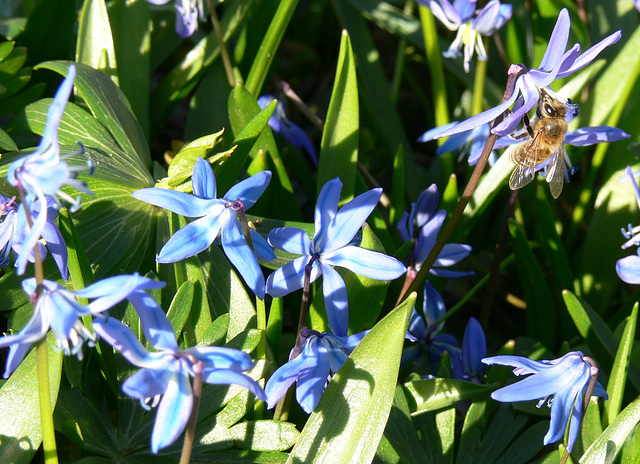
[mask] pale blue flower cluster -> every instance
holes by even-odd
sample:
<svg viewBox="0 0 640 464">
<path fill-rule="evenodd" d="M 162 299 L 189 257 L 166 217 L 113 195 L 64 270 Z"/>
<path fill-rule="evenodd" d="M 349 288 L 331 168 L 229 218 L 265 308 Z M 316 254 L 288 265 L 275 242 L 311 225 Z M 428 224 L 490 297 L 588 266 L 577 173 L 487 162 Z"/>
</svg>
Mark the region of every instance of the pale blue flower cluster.
<svg viewBox="0 0 640 464">
<path fill-rule="evenodd" d="M 448 50 L 442 54 L 448 58 L 455 58 L 461 55 L 460 49 L 464 49 L 464 66 L 465 72 L 469 72 L 469 64 L 473 56 L 474 50 L 478 55 L 478 59 L 486 61 L 488 57 L 483 42 L 482 36 L 489 36 L 499 29 L 512 17 L 512 7 L 508 4 L 501 4 L 499 0 L 491 0 L 480 10 L 476 10 L 476 0 L 455 0 L 453 5 L 447 0 L 418 0 L 418 3 L 425 5 L 432 11 L 433 15 L 437 18 L 451 31 L 457 31 L 456 38 Z"/>
<path fill-rule="evenodd" d="M 514 367 L 514 374 L 519 376 L 533 374 L 524 379 L 495 391 L 491 395 L 493 399 L 503 402 L 513 402 L 539 399 L 537 406 L 541 408 L 547 401 L 551 409 L 551 418 L 549 430 L 544 438 L 544 444 L 554 443 L 562 439 L 568 424 L 570 424 L 567 447 L 570 452 L 575 444 L 584 409 L 583 398 L 594 371 L 593 365 L 584 359 L 584 354 L 578 350 L 568 353 L 560 358 L 552 360 L 534 361 L 524 357 L 504 355 L 482 359 L 482 362 L 489 365 L 495 364 Z M 608 400 L 608 395 L 601 384 L 597 382 L 593 394 Z"/>
</svg>

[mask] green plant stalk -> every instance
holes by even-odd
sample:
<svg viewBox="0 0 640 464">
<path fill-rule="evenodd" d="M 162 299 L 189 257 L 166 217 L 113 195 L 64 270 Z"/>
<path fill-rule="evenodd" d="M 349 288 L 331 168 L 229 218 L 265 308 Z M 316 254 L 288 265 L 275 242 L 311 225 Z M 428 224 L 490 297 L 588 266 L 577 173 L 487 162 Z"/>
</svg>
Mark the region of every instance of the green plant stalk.
<svg viewBox="0 0 640 464">
<path fill-rule="evenodd" d="M 603 164 L 609 143 L 598 144 L 593 156 L 591 167 L 588 171 L 588 177 L 584 187 L 580 194 L 578 202 L 574 209 L 573 213 L 571 226 L 567 238 L 566 244 L 576 244 L 575 238 L 579 230 L 581 224 L 592 202 L 595 181 Z M 607 125 L 616 127 L 619 122 L 624 109 L 627 103 L 630 99 L 631 94 L 640 75 L 640 60 L 627 80 L 625 87 L 610 115 L 607 121 Z"/>
<path fill-rule="evenodd" d="M 496 134 L 491 133 L 488 138 L 482 153 L 455 209 L 451 217 L 442 231 L 436 243 L 425 260 L 416 276 L 408 286 L 406 282 L 397 302 L 404 301 L 412 292 L 418 292 L 425 283 L 427 279 L 429 271 L 452 234 L 456 227 L 480 180 L 480 178 L 486 166 L 490 154 L 498 137 Z M 523 69 L 519 66 L 513 64 L 508 73 L 509 76 L 502 102 L 507 101 L 513 93 L 515 88 L 516 76 Z M 496 125 L 502 120 L 504 113 L 494 120 L 492 127 Z"/>
<path fill-rule="evenodd" d="M 392 93 L 391 93 L 393 101 L 397 104 L 401 85 L 405 67 L 405 51 L 407 40 L 403 37 L 401 37 L 398 42 L 396 58 L 392 83 Z M 414 0 L 406 0 L 404 8 L 404 13 L 412 16 L 414 9 Z"/>
<path fill-rule="evenodd" d="M 229 83 L 232 88 L 236 86 L 236 80 L 228 49 L 224 40 L 222 29 L 212 0 L 208 0 L 208 4 L 212 23 L 216 40 L 218 44 L 226 75 Z"/>
<path fill-rule="evenodd" d="M 279 5 L 253 62 L 245 83 L 245 87 L 250 91 L 252 95 L 258 96 L 260 92 L 277 48 L 283 36 L 287 26 L 295 10 L 299 0 L 282 0 Z"/>
<path fill-rule="evenodd" d="M 46 336 L 36 343 L 36 351 L 38 382 L 39 399 L 44 455 L 46 464 L 58 464 L 57 449 L 55 438 L 55 432 L 51 402 L 50 383 L 49 378 L 47 341 Z M 44 274 L 41 256 L 39 252 L 39 247 L 36 245 L 33 250 L 35 260 L 34 264 L 36 283 L 36 290 L 34 306 L 40 296 L 41 288 L 44 278 Z M 19 196 L 24 208 L 29 227 L 32 228 L 33 224 L 31 213 L 25 199 L 24 190 L 18 185 Z"/>
</svg>

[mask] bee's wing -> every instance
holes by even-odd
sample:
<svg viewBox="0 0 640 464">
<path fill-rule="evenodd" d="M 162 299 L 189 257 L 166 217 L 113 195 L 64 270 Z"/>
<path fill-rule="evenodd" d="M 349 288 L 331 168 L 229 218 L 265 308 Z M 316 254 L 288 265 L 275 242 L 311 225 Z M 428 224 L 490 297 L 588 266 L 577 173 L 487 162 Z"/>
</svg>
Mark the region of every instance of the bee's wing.
<svg viewBox="0 0 640 464">
<path fill-rule="evenodd" d="M 561 143 L 554 148 L 553 159 L 547 172 L 546 177 L 547 182 L 549 183 L 550 191 L 554 199 L 558 198 L 562 192 L 565 176 L 564 143 Z"/>
<path fill-rule="evenodd" d="M 535 172 L 534 167 L 526 166 L 522 164 L 517 164 L 510 177 L 509 183 L 509 187 L 513 190 L 517 190 L 525 186 L 532 181 L 535 177 Z"/>
</svg>

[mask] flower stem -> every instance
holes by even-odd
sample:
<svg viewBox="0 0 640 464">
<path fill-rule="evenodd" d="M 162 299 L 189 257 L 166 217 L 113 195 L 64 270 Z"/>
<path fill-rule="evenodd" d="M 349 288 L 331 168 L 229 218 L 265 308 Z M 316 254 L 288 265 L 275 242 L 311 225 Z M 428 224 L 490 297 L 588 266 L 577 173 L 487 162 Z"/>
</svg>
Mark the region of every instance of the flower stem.
<svg viewBox="0 0 640 464">
<path fill-rule="evenodd" d="M 492 133 L 488 138 L 482 153 L 455 209 L 451 217 L 425 261 L 409 287 L 399 296 L 399 301 L 404 301 L 413 291 L 418 292 L 421 287 L 427 280 L 428 273 L 453 232 L 473 194 L 480 180 L 480 178 L 485 168 L 490 154 L 494 146 L 498 136 Z M 502 102 L 507 101 L 513 93 L 515 88 L 516 76 L 524 67 L 517 65 L 512 65 L 508 73 L 508 80 Z M 495 119 L 491 127 L 493 127 L 501 121 L 504 115 L 504 113 Z"/>
<path fill-rule="evenodd" d="M 56 440 L 55 442 L 55 432 L 51 402 L 50 386 L 48 364 L 48 356 L 47 341 L 46 336 L 36 343 L 36 347 L 39 400 L 44 455 L 46 464 L 58 464 Z M 36 281 L 36 293 L 34 303 L 34 307 L 41 292 L 41 285 L 44 279 L 44 273 L 42 260 L 37 243 L 33 250 L 35 260 L 34 265 L 34 269 Z M 19 195 L 23 206 L 29 227 L 33 228 L 33 221 L 31 213 L 25 198 L 24 190 L 18 185 Z M 40 212 L 40 214 L 46 214 L 46 210 Z"/>
<path fill-rule="evenodd" d="M 219 20 L 212 0 L 208 0 L 208 4 L 212 23 L 216 40 L 218 44 L 226 75 L 229 83 L 231 87 L 235 87 L 236 83 L 233 67 L 228 50 L 223 35 Z"/>
<path fill-rule="evenodd" d="M 204 366 L 203 362 L 199 360 L 193 364 L 194 377 L 193 392 L 193 404 L 191 414 L 186 431 L 180 460 L 180 464 L 189 464 L 193 446 L 195 439 L 195 432 L 197 421 L 198 412 L 202 389 L 203 382 L 202 379 L 202 373 Z"/>
</svg>

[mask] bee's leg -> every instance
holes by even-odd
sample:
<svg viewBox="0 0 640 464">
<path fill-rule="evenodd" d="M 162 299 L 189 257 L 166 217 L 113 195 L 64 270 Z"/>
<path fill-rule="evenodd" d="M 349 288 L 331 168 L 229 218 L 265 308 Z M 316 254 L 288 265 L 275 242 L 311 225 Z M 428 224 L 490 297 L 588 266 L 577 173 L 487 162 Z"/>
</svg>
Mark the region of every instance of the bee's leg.
<svg viewBox="0 0 640 464">
<path fill-rule="evenodd" d="M 523 121 L 529 135 L 533 140 L 534 137 L 534 133 L 530 123 L 529 117 L 527 113 L 526 112 L 523 116 Z"/>
</svg>

